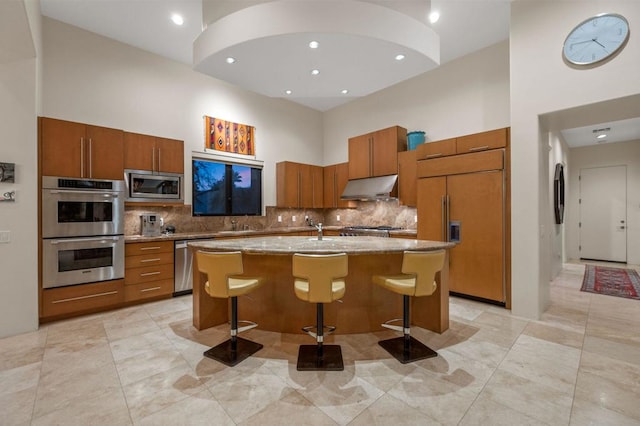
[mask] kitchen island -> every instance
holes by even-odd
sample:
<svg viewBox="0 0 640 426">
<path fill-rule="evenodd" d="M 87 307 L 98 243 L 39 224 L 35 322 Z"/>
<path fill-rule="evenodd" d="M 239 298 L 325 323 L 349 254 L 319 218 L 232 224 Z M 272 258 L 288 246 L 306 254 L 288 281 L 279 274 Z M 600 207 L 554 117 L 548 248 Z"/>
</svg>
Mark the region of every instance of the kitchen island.
<svg viewBox="0 0 640 426">
<path fill-rule="evenodd" d="M 325 323 L 336 326 L 336 333 L 358 333 L 382 330 L 381 323 L 394 318 L 402 318 L 402 297 L 373 284 L 371 279 L 373 275 L 388 275 L 401 273 L 403 251 L 427 251 L 453 248 L 453 243 L 407 239 L 367 237 L 325 237 L 319 241 L 317 237 L 299 236 L 281 236 L 275 237 L 248 238 L 195 241 L 187 244 L 192 251 L 239 251 L 243 252 L 244 275 L 264 278 L 264 284 L 238 303 L 239 318 L 257 322 L 260 329 L 288 333 L 300 333 L 302 327 L 315 323 L 315 305 L 300 300 L 293 294 L 292 255 L 296 253 L 318 254 L 347 253 L 349 273 L 346 278 L 346 292 L 341 304 L 337 302 L 325 305 Z M 449 328 L 448 273 L 448 255 L 442 271 L 435 276 L 439 287 L 432 296 L 412 298 L 411 320 L 414 325 L 441 333 Z M 211 298 L 204 290 L 206 275 L 200 273 L 194 255 L 193 325 L 200 330 L 228 322 L 229 318 L 228 299 Z"/>
</svg>

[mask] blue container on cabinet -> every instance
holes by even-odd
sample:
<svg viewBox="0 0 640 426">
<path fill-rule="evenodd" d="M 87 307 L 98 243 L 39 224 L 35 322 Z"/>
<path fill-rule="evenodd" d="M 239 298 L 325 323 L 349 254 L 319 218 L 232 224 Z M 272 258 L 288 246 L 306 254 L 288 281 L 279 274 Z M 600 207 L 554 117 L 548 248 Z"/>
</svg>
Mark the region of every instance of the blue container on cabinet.
<svg viewBox="0 0 640 426">
<path fill-rule="evenodd" d="M 425 132 L 423 131 L 412 131 L 414 132 L 410 132 L 407 134 L 408 144 L 408 150 L 415 150 L 419 144 L 420 144 L 424 143 L 425 139 Z"/>
</svg>

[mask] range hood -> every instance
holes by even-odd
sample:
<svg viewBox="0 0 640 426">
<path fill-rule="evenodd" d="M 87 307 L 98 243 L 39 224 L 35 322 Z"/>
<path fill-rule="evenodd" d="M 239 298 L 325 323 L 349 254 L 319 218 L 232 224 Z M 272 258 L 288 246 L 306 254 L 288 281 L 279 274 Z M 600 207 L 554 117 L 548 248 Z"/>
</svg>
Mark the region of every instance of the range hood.
<svg viewBox="0 0 640 426">
<path fill-rule="evenodd" d="M 397 180 L 397 175 L 384 176 L 349 180 L 341 197 L 344 200 L 386 200 L 394 198 L 390 195 L 393 190 Z"/>
</svg>

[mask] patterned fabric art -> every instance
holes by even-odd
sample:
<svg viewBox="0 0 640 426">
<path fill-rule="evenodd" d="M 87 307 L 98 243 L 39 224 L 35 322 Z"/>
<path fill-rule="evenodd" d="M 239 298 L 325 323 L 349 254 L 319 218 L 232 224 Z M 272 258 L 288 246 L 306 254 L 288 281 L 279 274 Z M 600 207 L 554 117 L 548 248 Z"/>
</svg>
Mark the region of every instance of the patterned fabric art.
<svg viewBox="0 0 640 426">
<path fill-rule="evenodd" d="M 205 148 L 220 151 L 248 155 L 255 155 L 254 136 L 255 128 L 244 124 L 235 123 L 211 117 L 205 116 Z"/>
<path fill-rule="evenodd" d="M 581 290 L 582 291 L 634 299 L 640 299 L 640 277 L 637 271 L 631 269 L 615 268 L 590 265 L 586 265 L 583 283 Z"/>
</svg>

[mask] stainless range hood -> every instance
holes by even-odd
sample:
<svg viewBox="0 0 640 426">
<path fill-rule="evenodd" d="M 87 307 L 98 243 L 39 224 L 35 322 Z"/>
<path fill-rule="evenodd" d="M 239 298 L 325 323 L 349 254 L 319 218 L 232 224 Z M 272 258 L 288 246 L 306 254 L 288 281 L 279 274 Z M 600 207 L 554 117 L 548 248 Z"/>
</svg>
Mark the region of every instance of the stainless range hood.
<svg viewBox="0 0 640 426">
<path fill-rule="evenodd" d="M 384 200 L 393 199 L 390 194 L 393 190 L 397 180 L 397 175 L 390 175 L 386 176 L 349 180 L 341 197 L 344 200 Z"/>
</svg>

